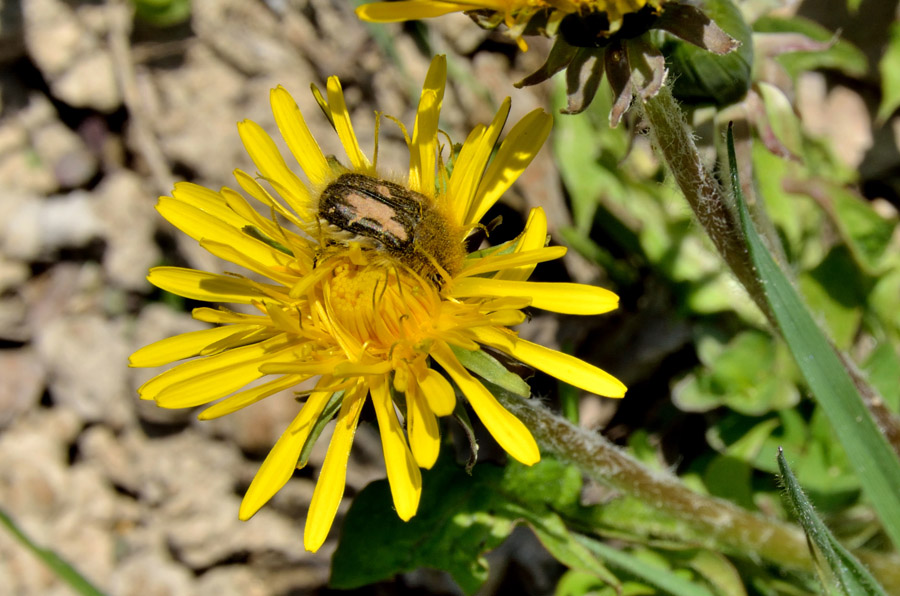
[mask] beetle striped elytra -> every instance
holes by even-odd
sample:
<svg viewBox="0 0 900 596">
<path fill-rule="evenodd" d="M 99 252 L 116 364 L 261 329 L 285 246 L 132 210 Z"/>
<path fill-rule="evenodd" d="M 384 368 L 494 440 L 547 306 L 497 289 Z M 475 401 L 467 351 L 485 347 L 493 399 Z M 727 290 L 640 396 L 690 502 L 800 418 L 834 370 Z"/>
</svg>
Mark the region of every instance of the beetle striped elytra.
<svg viewBox="0 0 900 596">
<path fill-rule="evenodd" d="M 332 226 L 359 238 L 365 238 L 372 247 L 383 250 L 417 272 L 433 279 L 456 273 L 461 267 L 464 253 L 463 233 L 444 216 L 435 205 L 432 198 L 389 181 L 358 173 L 344 173 L 324 189 L 319 198 L 318 217 Z M 344 243 L 342 239 L 336 237 L 329 239 L 334 243 Z"/>
</svg>

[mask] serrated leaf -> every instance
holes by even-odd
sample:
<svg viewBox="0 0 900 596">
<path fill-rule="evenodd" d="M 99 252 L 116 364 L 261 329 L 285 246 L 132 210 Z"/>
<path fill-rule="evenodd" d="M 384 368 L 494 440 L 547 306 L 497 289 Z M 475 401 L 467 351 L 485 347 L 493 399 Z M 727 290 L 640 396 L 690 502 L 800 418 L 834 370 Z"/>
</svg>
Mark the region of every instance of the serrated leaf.
<svg viewBox="0 0 900 596">
<path fill-rule="evenodd" d="M 879 515 L 885 531 L 896 546 L 900 544 L 900 466 L 897 457 L 878 428 L 844 365 L 801 301 L 798 294 L 771 256 L 754 228 L 743 196 L 737 174 L 732 133 L 729 129 L 729 157 L 732 181 L 739 212 L 741 227 L 751 259 L 761 280 L 765 295 L 775 319 L 811 391 L 827 416 L 853 467 L 858 471 L 863 489 Z"/>
<path fill-rule="evenodd" d="M 812 556 L 820 554 L 830 572 L 827 576 L 833 578 L 840 593 L 849 596 L 886 596 L 885 592 L 866 568 L 862 566 L 856 558 L 840 544 L 818 516 L 796 479 L 785 458 L 783 451 L 779 449 L 777 459 L 781 475 L 786 491 L 786 497 L 794 508 L 796 515 L 810 542 L 817 547 Z M 825 589 L 832 587 L 826 584 Z"/>
</svg>

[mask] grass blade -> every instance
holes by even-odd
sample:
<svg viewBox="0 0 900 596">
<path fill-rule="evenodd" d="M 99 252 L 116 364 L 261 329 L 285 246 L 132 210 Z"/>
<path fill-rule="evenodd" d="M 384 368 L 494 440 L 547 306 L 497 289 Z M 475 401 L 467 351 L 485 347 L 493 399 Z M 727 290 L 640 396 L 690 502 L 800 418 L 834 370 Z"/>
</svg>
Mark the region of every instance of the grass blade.
<svg viewBox="0 0 900 596">
<path fill-rule="evenodd" d="M 0 508 L 0 523 L 24 546 L 33 553 L 54 572 L 57 576 L 71 587 L 74 592 L 83 596 L 104 596 L 102 592 L 95 587 L 74 568 L 51 549 L 41 547 L 34 543 L 15 523 L 4 510 Z"/>
<path fill-rule="evenodd" d="M 831 576 L 837 584 L 842 593 L 848 596 L 886 596 L 885 592 L 868 571 L 856 558 L 839 543 L 818 516 L 796 479 L 785 458 L 783 451 L 779 448 L 777 459 L 779 468 L 786 491 L 786 496 L 793 508 L 799 521 L 811 543 L 821 555 L 830 570 Z M 823 581 L 828 581 L 823 577 Z"/>
<path fill-rule="evenodd" d="M 900 463 L 866 407 L 847 370 L 825 336 L 812 317 L 794 288 L 766 249 L 754 228 L 738 181 L 732 133 L 729 129 L 728 146 L 732 183 L 739 212 L 741 226 L 753 264 L 762 283 L 767 300 L 784 338 L 813 395 L 822 407 L 861 482 L 864 491 L 879 515 L 885 531 L 896 547 L 900 546 Z"/>
</svg>

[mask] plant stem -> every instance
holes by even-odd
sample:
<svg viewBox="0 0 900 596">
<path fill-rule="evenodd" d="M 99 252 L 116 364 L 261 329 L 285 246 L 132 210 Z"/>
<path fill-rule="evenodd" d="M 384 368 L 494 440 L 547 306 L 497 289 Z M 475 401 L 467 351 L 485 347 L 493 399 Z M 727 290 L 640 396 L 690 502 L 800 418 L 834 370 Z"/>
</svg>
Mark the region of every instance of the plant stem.
<svg viewBox="0 0 900 596">
<path fill-rule="evenodd" d="M 759 277 L 755 273 L 740 227 L 734 204 L 727 196 L 719 183 L 704 166 L 690 130 L 679 107 L 668 86 L 663 85 L 656 95 L 641 100 L 655 144 L 695 215 L 727 264 L 769 321 L 772 328 L 781 331 L 772 313 Z M 862 376 L 845 355 L 832 344 L 832 348 L 842 360 L 877 424 L 896 452 L 900 456 L 900 419 L 886 408 L 877 392 Z"/>
<path fill-rule="evenodd" d="M 682 521 L 698 536 L 703 537 L 702 542 L 705 547 L 757 560 L 761 559 L 785 569 L 813 572 L 814 566 L 804 533 L 791 524 L 757 515 L 725 500 L 697 493 L 689 489 L 674 476 L 649 469 L 600 435 L 578 427 L 533 401 L 527 401 L 493 386 L 493 393 L 507 409 L 527 425 L 542 449 L 576 466 L 589 477 L 640 500 L 652 508 Z M 888 590 L 900 589 L 900 566 L 896 558 L 867 552 L 863 559 Z"/>
</svg>

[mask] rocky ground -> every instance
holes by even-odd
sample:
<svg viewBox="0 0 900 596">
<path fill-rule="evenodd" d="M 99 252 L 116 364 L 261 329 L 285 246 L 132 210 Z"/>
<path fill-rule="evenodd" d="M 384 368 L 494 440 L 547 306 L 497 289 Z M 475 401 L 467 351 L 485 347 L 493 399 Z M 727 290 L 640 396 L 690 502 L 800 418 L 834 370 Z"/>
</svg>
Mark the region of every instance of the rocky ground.
<svg viewBox="0 0 900 596">
<path fill-rule="evenodd" d="M 450 54 L 450 81 L 441 126 L 460 142 L 473 124 L 489 121 L 503 97 L 513 94 L 512 122 L 536 107 L 548 107 L 550 85 L 515 91 L 510 84 L 538 67 L 547 49 L 538 39 L 524 55 L 508 41 L 479 30 L 462 14 L 431 21 L 428 28 L 365 25 L 354 18 L 351 2 L 324 0 L 193 0 L 191 22 L 164 29 L 133 21 L 126 0 L 0 0 L 0 505 L 39 544 L 52 547 L 106 592 L 119 595 L 251 595 L 324 593 L 337 531 L 315 556 L 304 551 L 300 536 L 324 448 L 250 523 L 237 520 L 238 505 L 257 468 L 298 407 L 291 393 L 276 396 L 221 420 L 198 423 L 194 411 L 167 411 L 137 399 L 135 388 L 159 371 L 128 369 L 128 354 L 149 342 L 200 327 L 181 306 L 165 303 L 145 280 L 147 269 L 162 262 L 220 272 L 225 266 L 167 224 L 153 210 L 157 195 L 168 193 L 176 180 L 190 180 L 214 188 L 232 184 L 234 168 L 255 171 L 240 142 L 234 123 L 249 117 L 275 134 L 267 91 L 279 83 L 290 89 L 325 152 L 341 153 L 337 138 L 322 117 L 307 87 L 312 82 L 323 88 L 328 75 L 340 76 L 363 148 L 371 155 L 375 108 L 410 124 L 431 53 L 420 46 L 425 38 L 432 52 Z M 848 164 L 857 166 L 874 141 L 868 134 L 871 106 L 841 86 L 827 89 L 820 75 L 809 75 L 799 99 L 805 120 L 841 142 Z M 569 217 L 559 179 L 546 148 L 504 200 L 512 217 L 533 205 L 545 206 L 553 233 Z M 71 594 L 42 563 L 4 532 L 0 532 L 0 594 Z M 684 328 L 659 332 L 644 316 L 628 325 L 630 351 L 603 361 L 630 385 L 635 370 L 690 341 Z M 383 474 L 380 443 L 373 428 L 364 425 L 357 436 L 348 473 L 348 497 Z M 408 158 L 399 129 L 383 119 L 378 160 L 387 171 L 404 172 Z M 422 572 L 371 592 L 390 593 L 421 587 L 433 592 L 454 591 L 445 578 Z M 536 318 L 525 333 L 550 346 L 582 330 L 560 332 L 558 318 Z M 494 570 L 510 569 L 517 556 L 534 556 L 527 534 L 516 547 L 499 552 Z M 571 251 L 564 264 L 571 279 L 590 282 L 597 273 Z M 597 422 L 609 412 L 586 413 Z"/>
<path fill-rule="evenodd" d="M 329 152 L 339 152 L 338 141 L 320 114 L 307 88 L 312 81 L 322 88 L 329 74 L 341 76 L 363 146 L 371 152 L 375 107 L 409 123 L 429 58 L 399 26 L 379 28 L 391 41 L 392 58 L 372 39 L 372 28 L 355 20 L 349 3 L 320 0 L 194 0 L 191 22 L 164 30 L 132 21 L 128 3 L 66 0 L 0 1 L 0 394 L 0 504 L 37 543 L 53 548 L 101 588 L 118 595 L 217 594 L 265 595 L 319 592 L 326 582 L 334 537 L 315 556 L 304 551 L 300 537 L 323 449 L 313 455 L 308 473 L 295 479 L 248 524 L 237 520 L 238 504 L 257 467 L 298 407 L 290 393 L 276 396 L 233 416 L 199 424 L 193 411 L 166 411 L 136 399 L 136 388 L 158 371 L 128 369 L 128 354 L 149 342 L 199 327 L 185 312 L 161 302 L 145 279 L 148 267 L 165 262 L 216 271 L 224 267 L 161 219 L 153 209 L 157 195 L 169 192 L 174 181 L 185 178 L 214 188 L 231 184 L 233 168 L 254 170 L 241 145 L 234 123 L 248 117 L 275 133 L 267 90 L 282 83 L 294 94 L 317 138 Z M 428 35 L 434 51 L 473 57 L 454 61 L 453 84 L 445 100 L 444 127 L 460 141 L 473 123 L 488 121 L 511 85 L 541 58 L 535 53 L 510 61 L 514 46 L 499 42 L 495 51 L 475 52 L 489 37 L 460 15 L 437 22 Z M 70 594 L 69 589 L 6 532 L 0 532 L 0 592 L 7 594 Z M 372 427 L 361 428 L 348 472 L 348 496 L 384 473 L 380 445 Z M 541 156 L 511 199 L 520 204 L 561 204 L 562 194 L 548 155 Z M 398 129 L 384 121 L 379 158 L 393 170 L 402 171 L 408 158 Z M 547 90 L 515 92 L 514 119 L 546 101 Z"/>
</svg>

